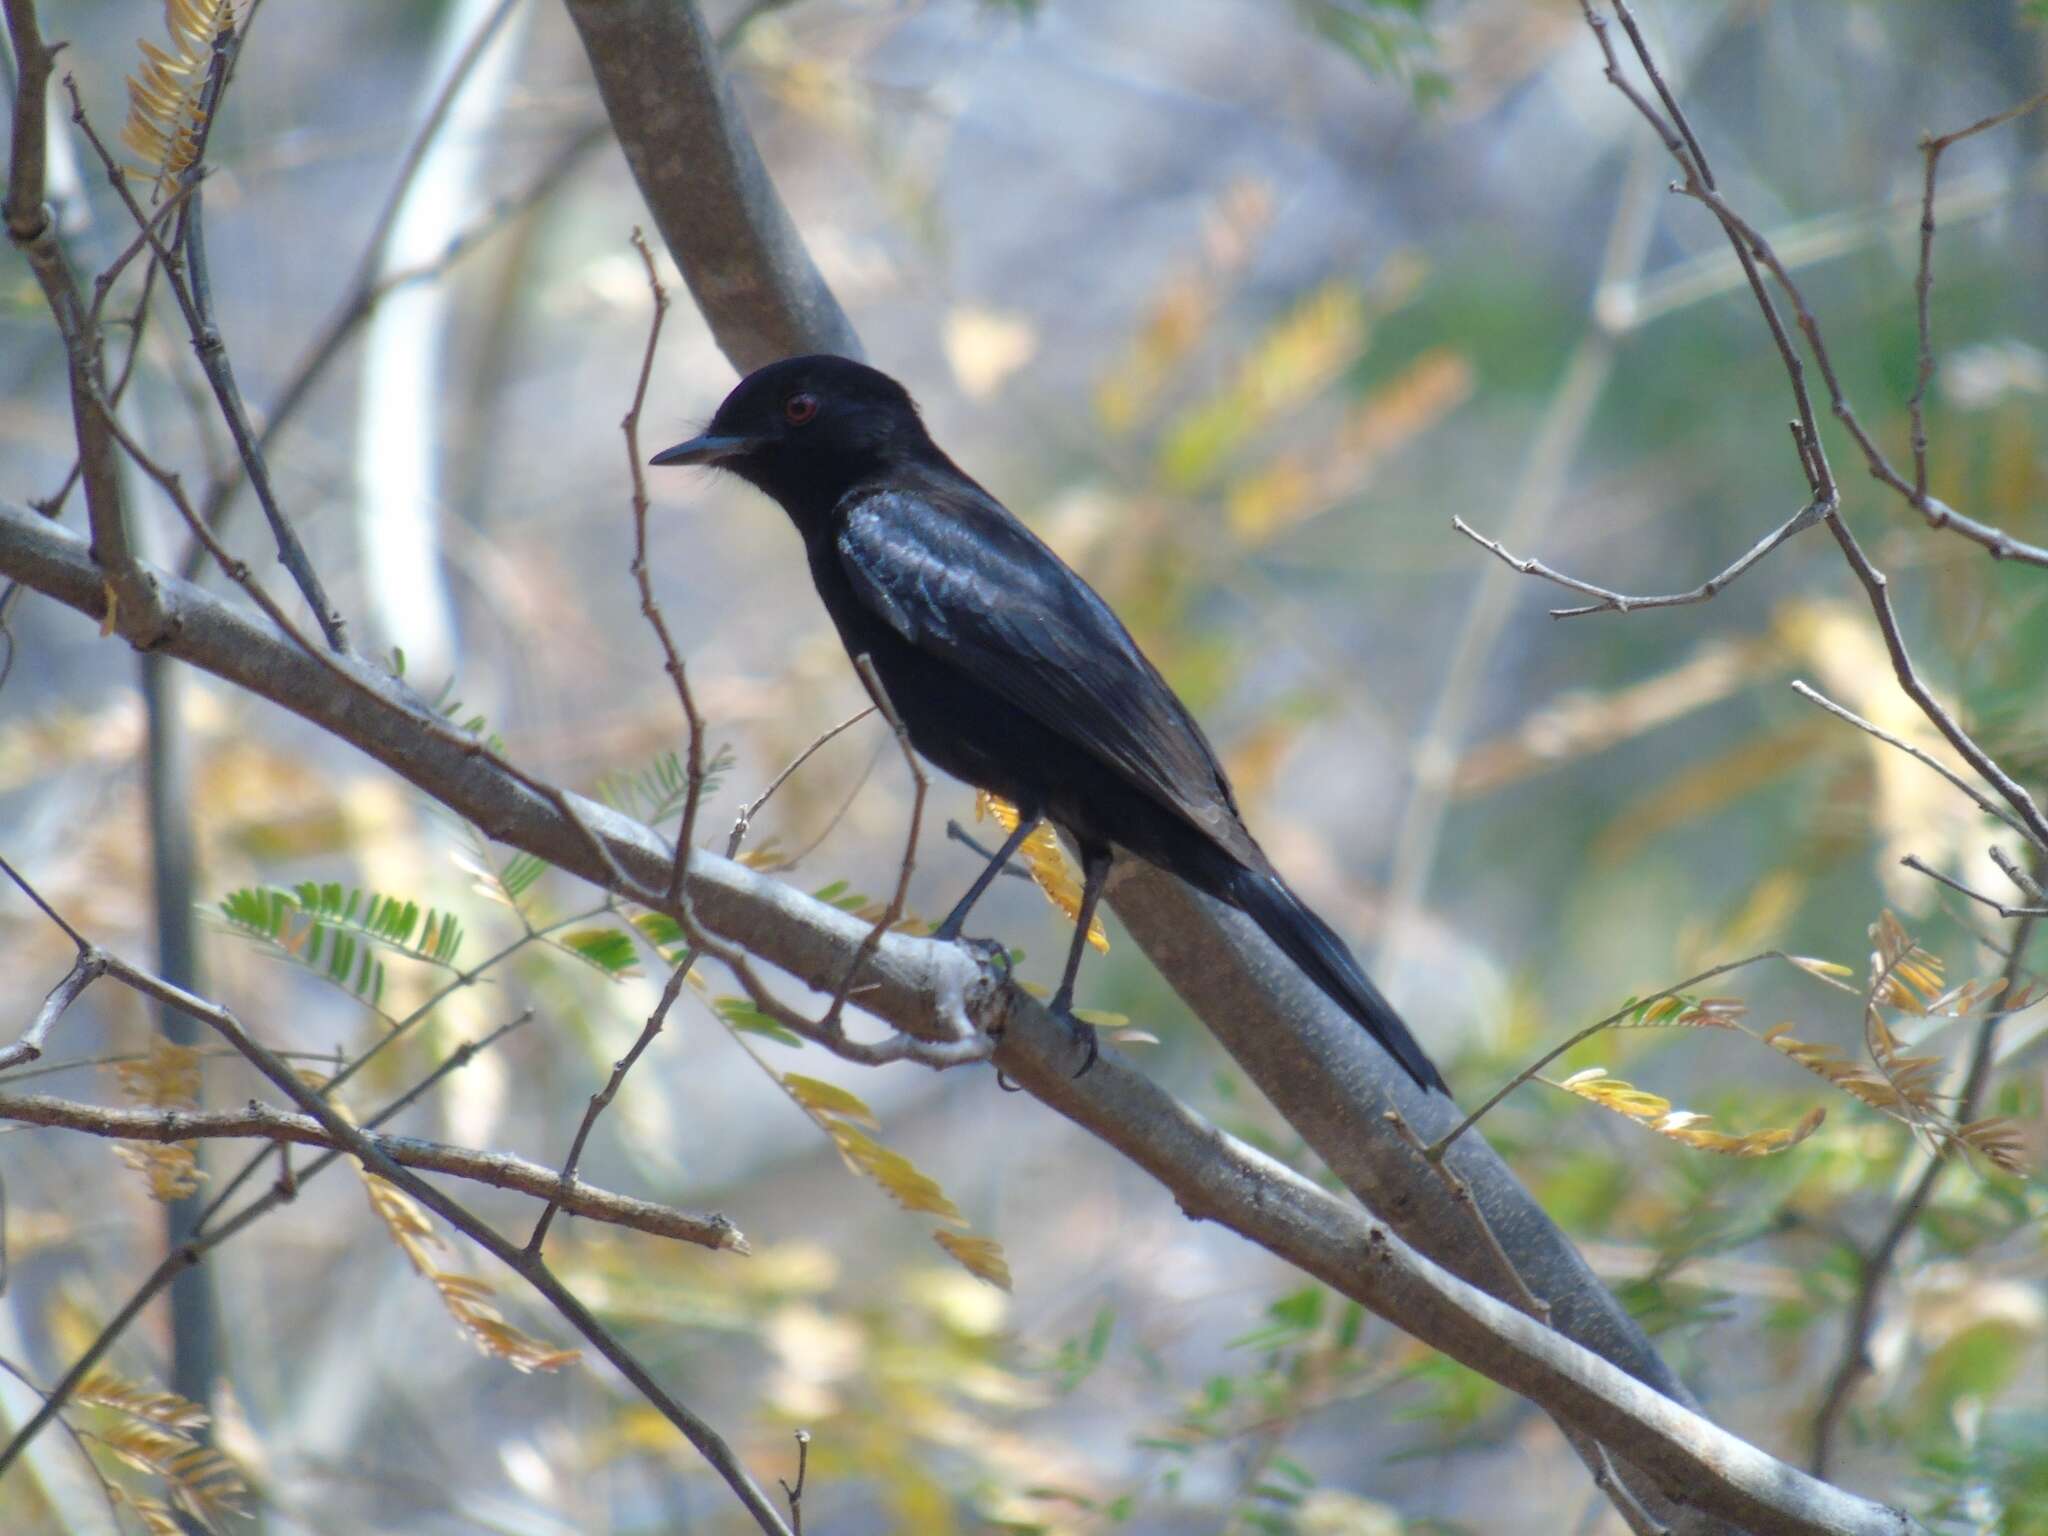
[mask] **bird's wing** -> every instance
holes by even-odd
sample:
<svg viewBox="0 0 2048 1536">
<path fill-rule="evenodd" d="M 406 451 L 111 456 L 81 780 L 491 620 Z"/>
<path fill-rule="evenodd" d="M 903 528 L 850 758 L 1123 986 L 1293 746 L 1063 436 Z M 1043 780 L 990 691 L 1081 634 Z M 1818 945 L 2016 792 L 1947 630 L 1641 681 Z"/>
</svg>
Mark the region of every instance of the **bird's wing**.
<svg viewBox="0 0 2048 1536">
<path fill-rule="evenodd" d="M 1018 520 L 970 484 L 856 491 L 843 506 L 837 549 L 859 600 L 918 649 L 958 667 L 1002 698 L 1082 747 L 1129 780 L 1228 844 L 1241 826 L 1229 787 L 1199 727 L 1102 599 Z"/>
</svg>

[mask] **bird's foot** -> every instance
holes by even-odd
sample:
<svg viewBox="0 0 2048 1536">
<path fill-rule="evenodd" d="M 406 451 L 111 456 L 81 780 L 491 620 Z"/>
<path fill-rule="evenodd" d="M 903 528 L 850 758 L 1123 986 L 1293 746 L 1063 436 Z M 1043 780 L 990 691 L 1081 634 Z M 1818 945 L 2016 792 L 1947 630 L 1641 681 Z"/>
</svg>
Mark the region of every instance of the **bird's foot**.
<svg viewBox="0 0 2048 1536">
<path fill-rule="evenodd" d="M 1067 1027 L 1071 1040 L 1083 1050 L 1083 1059 L 1079 1068 L 1072 1074 L 1075 1080 L 1083 1076 L 1096 1064 L 1100 1054 L 1098 1032 L 1094 1026 L 1079 1018 L 1073 1011 L 1070 993 L 1064 992 L 1055 995 L 1048 1010 Z"/>
</svg>

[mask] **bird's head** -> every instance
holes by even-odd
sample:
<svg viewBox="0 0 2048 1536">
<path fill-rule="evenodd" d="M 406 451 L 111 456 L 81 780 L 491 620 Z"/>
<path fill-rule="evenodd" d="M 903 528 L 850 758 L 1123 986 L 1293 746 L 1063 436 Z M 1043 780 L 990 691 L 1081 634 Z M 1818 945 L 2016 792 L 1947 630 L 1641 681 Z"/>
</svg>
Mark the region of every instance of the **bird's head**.
<svg viewBox="0 0 2048 1536">
<path fill-rule="evenodd" d="M 889 376 L 855 361 L 831 354 L 781 359 L 749 374 L 729 393 L 703 434 L 653 456 L 651 465 L 704 465 L 734 472 L 774 497 L 800 521 L 825 513 L 853 486 L 896 459 L 930 450 L 930 443 L 908 391 Z"/>
</svg>

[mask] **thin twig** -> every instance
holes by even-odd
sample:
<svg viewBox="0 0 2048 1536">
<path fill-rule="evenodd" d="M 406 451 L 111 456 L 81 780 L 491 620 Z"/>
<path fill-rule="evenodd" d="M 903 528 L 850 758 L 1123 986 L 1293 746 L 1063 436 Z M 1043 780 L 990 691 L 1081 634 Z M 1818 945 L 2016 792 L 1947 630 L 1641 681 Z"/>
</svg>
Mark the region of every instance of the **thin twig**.
<svg viewBox="0 0 2048 1536">
<path fill-rule="evenodd" d="M 551 1194 L 525 1246 L 525 1252 L 539 1256 L 557 1211 L 565 1207 L 583 1215 L 572 1202 L 576 1174 L 586 1144 L 597 1120 L 614 1099 L 626 1075 L 660 1032 L 697 956 L 688 951 L 673 968 L 659 1000 L 631 1049 L 615 1062 L 605 1085 L 591 1097 L 560 1171 L 558 1193 Z"/>
<path fill-rule="evenodd" d="M 777 1479 L 789 1503 L 791 1524 L 793 1536 L 802 1536 L 802 1500 L 806 1485 L 808 1453 L 811 1436 L 809 1430 L 797 1429 L 794 1436 L 798 1449 L 798 1465 L 796 1481 L 793 1487 L 788 1481 Z"/>
<path fill-rule="evenodd" d="M 2048 906 L 2009 906 L 1926 864 L 1915 855 L 1908 854 L 1900 860 L 1902 865 L 1994 910 L 2003 918 L 2039 917 L 2048 916 Z"/>
<path fill-rule="evenodd" d="M 4 872 L 10 881 L 19 888 L 47 919 L 63 933 L 82 954 L 92 947 L 81 933 L 58 912 L 4 857 L 0 857 L 0 872 Z"/>
<path fill-rule="evenodd" d="M 1452 1145 L 1504 1099 L 1574 1047 L 1654 1003 L 1678 995 L 1704 981 L 1772 959 L 1790 962 L 1795 958 L 1775 948 L 1709 968 L 1646 997 L 1634 999 L 1611 1014 L 1578 1031 L 1525 1067 L 1449 1132 L 1426 1148 L 1431 1161 L 1441 1160 Z"/>
<path fill-rule="evenodd" d="M 685 666 L 654 593 L 649 569 L 647 531 L 649 502 L 639 441 L 639 425 L 669 299 L 642 231 L 636 226 L 629 237 L 642 262 L 651 297 L 649 328 L 631 402 L 622 422 L 631 487 L 634 552 L 630 570 L 639 591 L 641 612 L 656 635 L 686 724 L 686 795 L 678 828 L 666 899 L 670 906 L 685 902 L 688 860 L 706 777 L 704 750 L 705 723 L 695 704 Z"/>
<path fill-rule="evenodd" d="M 127 175 L 91 124 L 74 78 L 68 74 L 63 81 L 73 103 L 73 120 L 96 153 L 109 179 L 138 229 L 148 239 L 164 271 L 166 282 L 186 323 L 188 336 L 273 533 L 280 560 L 304 597 L 332 650 L 347 652 L 346 624 L 331 602 L 273 492 L 266 464 L 242 400 L 229 357 L 212 313 L 203 242 L 195 243 L 201 194 L 194 188 L 180 217 L 186 262 L 176 262 L 129 186 Z M 217 42 L 208 93 L 218 92 L 228 56 Z M 232 21 L 224 29 L 232 38 Z"/>
<path fill-rule="evenodd" d="M 1659 595 L 1630 595 L 1612 591 L 1558 571 L 1536 559 L 1515 557 L 1500 543 L 1478 533 L 1457 516 L 1452 519 L 1453 529 L 1492 553 L 1518 573 L 1535 576 L 1597 600 L 1593 604 L 1549 610 L 1553 618 L 1565 619 L 1610 611 L 1625 614 L 1639 610 L 1684 606 L 1711 600 L 1790 537 L 1822 521 L 1825 509 L 1818 503 L 1809 503 L 1722 571 L 1688 592 Z"/>
<path fill-rule="evenodd" d="M 2034 876 L 2020 866 L 2001 848 L 1994 844 L 1987 849 L 1989 858 L 2031 901 L 2048 905 L 2048 892 Z"/>
<path fill-rule="evenodd" d="M 104 959 L 88 946 L 79 952 L 71 969 L 51 990 L 29 1026 L 14 1044 L 0 1049 L 0 1074 L 15 1066 L 39 1060 L 43 1053 L 45 1041 L 51 1029 L 66 1010 L 105 970 Z"/>
<path fill-rule="evenodd" d="M 696 1214 L 605 1190 L 576 1180 L 571 1169 L 556 1170 L 512 1154 L 487 1152 L 406 1136 L 365 1134 L 369 1142 L 402 1166 L 442 1174 L 546 1200 L 550 1211 L 560 1209 L 604 1223 L 715 1249 L 748 1252 L 740 1231 L 723 1216 Z M 210 1139 L 254 1139 L 329 1149 L 338 1145 L 334 1137 L 308 1116 L 289 1114 L 252 1100 L 240 1110 L 211 1112 L 103 1107 L 46 1095 L 0 1095 L 0 1120 L 76 1131 L 114 1140 L 168 1143 Z"/>
<path fill-rule="evenodd" d="M 1532 1292 L 1473 1198 L 1469 1184 L 1442 1158 L 1441 1149 L 1426 1145 L 1399 1110 L 1388 1109 L 1383 1117 L 1399 1139 L 1413 1150 L 1443 1186 L 1455 1206 L 1465 1211 L 1484 1248 L 1492 1257 L 1509 1298 L 1531 1316 L 1548 1325 L 1551 1312 L 1550 1303 Z"/>
<path fill-rule="evenodd" d="M 728 838 L 725 855 L 728 859 L 736 857 L 755 818 L 767 803 L 804 764 L 823 747 L 853 726 L 875 712 L 875 706 L 870 704 L 829 728 L 798 753 L 775 777 L 757 797 L 740 811 Z"/>
<path fill-rule="evenodd" d="M 2023 837 L 2028 835 L 2027 830 L 2010 812 L 1991 799 L 1930 753 L 1886 731 L 1872 722 L 1827 698 L 1802 680 L 1795 680 L 1789 685 L 1796 693 L 1830 713 L 1881 741 L 1903 752 L 1933 769 L 1986 813 L 1995 817 Z"/>
<path fill-rule="evenodd" d="M 1936 188 L 1940 156 L 1954 144 L 2012 121 L 2048 103 L 2048 92 L 2042 92 L 2012 107 L 1947 134 L 1926 136 L 1920 141 L 1925 160 L 1920 226 L 1919 263 L 1915 281 L 1918 339 L 1918 360 L 1914 387 L 1908 401 L 1914 473 L 1908 500 L 1937 528 L 1947 526 L 1984 544 L 1995 558 L 2014 557 L 2048 566 L 2048 550 L 2020 544 L 1997 531 L 1931 503 L 1928 493 L 1928 443 L 1924 418 L 1924 397 L 1936 371 L 1931 329 Z"/>
<path fill-rule="evenodd" d="M 906 914 L 908 891 L 914 869 L 929 783 L 909 740 L 908 732 L 894 708 L 870 656 L 862 652 L 853 661 L 877 708 L 889 725 L 913 782 L 913 799 L 898 876 L 892 895 L 856 948 L 819 1028 L 829 1037 L 844 1035 L 840 1020 L 853 980 L 874 952 L 883 935 L 900 923 Z"/>
</svg>

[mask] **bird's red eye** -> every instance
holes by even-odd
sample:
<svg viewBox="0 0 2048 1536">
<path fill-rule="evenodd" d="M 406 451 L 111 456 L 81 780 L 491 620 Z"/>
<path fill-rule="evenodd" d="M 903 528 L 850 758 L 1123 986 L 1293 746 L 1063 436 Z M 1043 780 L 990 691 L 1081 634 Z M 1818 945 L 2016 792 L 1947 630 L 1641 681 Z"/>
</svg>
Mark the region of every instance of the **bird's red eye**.
<svg viewBox="0 0 2048 1536">
<path fill-rule="evenodd" d="M 785 417 L 790 424 L 799 426 L 809 423 L 818 413 L 818 401 L 814 395 L 807 393 L 799 393 L 789 397 L 785 403 Z"/>
</svg>

